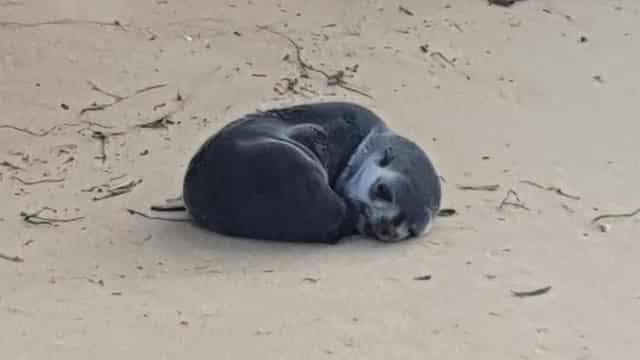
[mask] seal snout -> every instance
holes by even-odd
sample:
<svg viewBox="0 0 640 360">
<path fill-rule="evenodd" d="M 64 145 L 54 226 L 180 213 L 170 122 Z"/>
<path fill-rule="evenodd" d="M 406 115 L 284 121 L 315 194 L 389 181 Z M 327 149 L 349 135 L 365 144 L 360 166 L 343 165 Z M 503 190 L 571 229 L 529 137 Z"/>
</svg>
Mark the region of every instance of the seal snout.
<svg viewBox="0 0 640 360">
<path fill-rule="evenodd" d="M 371 224 L 367 227 L 370 233 L 369 235 L 374 237 L 379 240 L 385 242 L 393 242 L 401 240 L 401 239 L 395 226 L 392 221 L 386 218 L 381 218 L 378 222 Z"/>
</svg>

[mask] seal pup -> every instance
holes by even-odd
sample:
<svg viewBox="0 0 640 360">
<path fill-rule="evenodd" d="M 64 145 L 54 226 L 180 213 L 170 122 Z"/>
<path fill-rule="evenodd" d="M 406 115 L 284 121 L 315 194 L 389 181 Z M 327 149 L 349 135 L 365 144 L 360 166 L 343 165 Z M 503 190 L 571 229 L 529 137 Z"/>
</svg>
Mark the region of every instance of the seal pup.
<svg viewBox="0 0 640 360">
<path fill-rule="evenodd" d="M 345 102 L 324 102 L 280 108 L 249 114 L 226 125 L 203 144 L 191 159 L 184 178 L 183 198 L 186 209 L 196 223 L 215 232 L 230 236 L 282 241 L 337 243 L 341 238 L 359 233 L 386 242 L 394 242 L 418 236 L 428 231 L 440 207 L 441 199 L 440 180 L 433 165 L 423 150 L 413 142 L 395 133 L 373 112 L 357 104 Z"/>
</svg>

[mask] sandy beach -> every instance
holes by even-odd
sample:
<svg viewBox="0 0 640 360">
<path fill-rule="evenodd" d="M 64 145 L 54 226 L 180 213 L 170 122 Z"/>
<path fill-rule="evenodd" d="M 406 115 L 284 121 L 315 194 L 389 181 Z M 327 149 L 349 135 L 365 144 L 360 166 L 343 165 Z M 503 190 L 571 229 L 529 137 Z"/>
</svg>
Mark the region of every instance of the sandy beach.
<svg viewBox="0 0 640 360">
<path fill-rule="evenodd" d="M 327 1 L 83 0 L 0 0 L 0 357 L 4 359 L 388 359 L 556 359 L 561 360 L 632 359 L 640 356 L 640 244 L 640 205 L 639 115 L 640 3 L 630 0 L 525 0 L 506 8 L 480 0 Z M 359 237 L 347 238 L 338 246 L 280 243 L 224 237 L 183 222 L 153 221 L 126 210 L 148 211 L 149 205 L 179 196 L 186 164 L 200 144 L 228 122 L 257 109 L 328 100 L 349 100 L 372 108 L 396 131 L 414 140 L 428 153 L 443 178 L 443 206 L 457 210 L 455 216 L 439 218 L 430 234 L 409 242 L 386 244 Z"/>
</svg>

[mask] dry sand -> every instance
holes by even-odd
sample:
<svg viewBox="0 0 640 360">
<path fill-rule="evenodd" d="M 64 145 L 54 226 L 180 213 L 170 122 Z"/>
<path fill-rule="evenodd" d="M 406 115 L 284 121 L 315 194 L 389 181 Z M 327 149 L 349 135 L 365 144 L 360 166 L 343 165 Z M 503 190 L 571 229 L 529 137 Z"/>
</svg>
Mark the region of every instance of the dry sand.
<svg viewBox="0 0 640 360">
<path fill-rule="evenodd" d="M 487 5 L 485 0 L 402 1 L 412 15 L 400 10 L 396 1 L 360 1 L 50 0 L 1 0 L 0 11 L 0 126 L 9 124 L 36 132 L 56 127 L 40 138 L 8 127 L 0 127 L 0 252 L 8 258 L 0 258 L 0 358 L 5 359 L 256 359 L 631 359 L 640 357 L 639 217 L 605 220 L 607 233 L 590 223 L 592 217 L 609 212 L 627 212 L 639 207 L 638 112 L 640 73 L 640 4 L 633 0 L 528 0 L 509 8 Z M 125 208 L 146 209 L 148 205 L 178 195 L 186 162 L 202 141 L 226 123 L 245 112 L 304 101 L 351 99 L 378 111 L 396 130 L 413 138 L 428 151 L 444 178 L 444 206 L 458 209 L 458 216 L 441 219 L 427 237 L 390 246 L 360 238 L 349 239 L 338 246 L 278 244 L 217 236 L 184 223 L 151 221 L 126 213 Z M 282 37 L 255 28 L 264 24 L 291 37 L 301 46 L 304 61 L 331 74 L 344 69 L 347 81 L 370 94 L 371 99 L 328 83 L 322 74 L 312 72 L 288 90 L 285 78 L 299 78 L 293 47 Z M 49 218 L 85 218 L 56 226 L 27 224 L 19 214 L 46 207 L 58 209 L 40 214 Z M 81 190 L 107 183 L 115 186 L 142 179 L 129 193 L 99 201 L 91 199 L 107 193 Z M 88 81 L 125 99 L 107 109 L 78 114 L 93 102 L 108 103 L 116 99 L 91 89 Z M 510 206 L 496 209 L 510 188 L 530 210 Z M 548 293 L 524 299 L 513 296 L 511 290 L 532 290 L 552 285 Z M 501 185 L 497 191 L 462 191 L 456 185 Z M 522 180 L 559 188 L 580 200 L 525 184 Z M 158 128 L 134 128 L 138 124 L 161 119 L 165 114 L 174 114 Z M 98 159 L 102 140 L 92 130 L 105 134 L 106 160 Z M 134 95 L 137 90 L 162 84 L 167 85 Z M 44 178 L 61 182 L 22 184 Z M 112 127 L 87 126 L 86 120 Z M 431 273 L 431 280 L 413 280 Z"/>
</svg>

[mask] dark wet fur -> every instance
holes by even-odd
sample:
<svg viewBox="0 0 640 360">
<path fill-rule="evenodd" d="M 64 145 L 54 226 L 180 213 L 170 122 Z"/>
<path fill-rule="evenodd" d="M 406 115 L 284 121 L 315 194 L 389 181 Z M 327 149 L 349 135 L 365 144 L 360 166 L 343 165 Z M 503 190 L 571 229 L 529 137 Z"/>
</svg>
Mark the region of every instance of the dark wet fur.
<svg viewBox="0 0 640 360">
<path fill-rule="evenodd" d="M 371 131 L 386 128 L 382 120 L 375 114 L 361 106 L 349 103 L 332 102 L 296 106 L 250 114 L 228 124 L 204 143 L 190 161 L 184 180 L 183 193 L 185 204 L 190 214 L 199 225 L 224 235 L 283 241 L 337 243 L 339 239 L 356 233 L 355 223 L 358 210 L 335 191 L 336 183 L 356 149 Z M 425 172 L 434 171 L 430 162 L 419 159 L 413 162 L 411 153 L 402 153 L 413 146 L 422 153 L 416 145 L 406 139 L 389 137 L 384 143 L 400 142 L 396 156 L 404 160 L 397 162 L 400 171 L 411 171 L 426 166 Z M 427 190 L 435 188 L 430 175 L 427 183 L 416 185 Z M 439 207 L 440 190 L 438 182 L 438 204 L 428 204 Z"/>
</svg>

